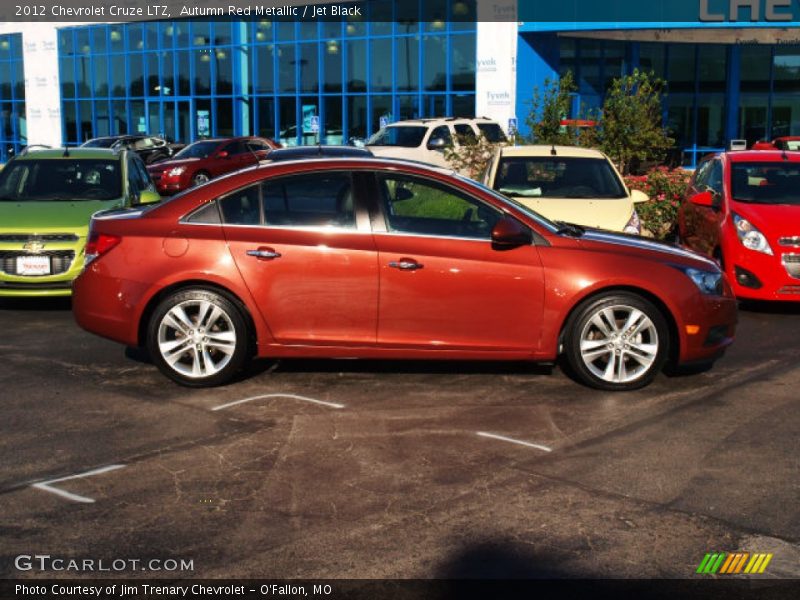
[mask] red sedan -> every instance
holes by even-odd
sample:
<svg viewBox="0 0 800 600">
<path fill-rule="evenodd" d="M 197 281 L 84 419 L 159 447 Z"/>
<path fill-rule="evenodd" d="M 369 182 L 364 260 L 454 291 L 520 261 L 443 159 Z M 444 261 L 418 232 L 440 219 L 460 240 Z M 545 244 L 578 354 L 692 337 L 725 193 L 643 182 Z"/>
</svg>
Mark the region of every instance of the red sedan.
<svg viewBox="0 0 800 600">
<path fill-rule="evenodd" d="M 221 175 L 255 165 L 273 149 L 281 146 L 267 138 L 249 137 L 232 138 L 202 140 L 189 145 L 176 154 L 169 160 L 159 162 L 148 167 L 149 172 L 161 195 L 169 195 L 204 183 Z"/>
<path fill-rule="evenodd" d="M 484 186 L 445 171 L 410 162 L 366 157 L 275 162 L 221 179 L 152 208 L 94 217 L 86 253 L 87 267 L 74 285 L 73 306 L 78 324 L 90 331 L 131 346 L 145 346 L 162 373 L 185 386 L 208 386 L 227 382 L 250 357 L 349 357 L 555 361 L 562 352 L 575 375 L 588 385 L 607 390 L 629 390 L 649 384 L 668 360 L 679 363 L 714 361 L 733 340 L 737 308 L 731 289 L 716 263 L 692 252 L 646 240 L 552 222 Z"/>
<path fill-rule="evenodd" d="M 699 165 L 691 182 L 688 194 L 679 210 L 679 232 L 685 246 L 715 258 L 730 278 L 736 297 L 753 300 L 800 300 L 800 152 L 747 151 L 725 153 L 707 158 Z"/>
</svg>

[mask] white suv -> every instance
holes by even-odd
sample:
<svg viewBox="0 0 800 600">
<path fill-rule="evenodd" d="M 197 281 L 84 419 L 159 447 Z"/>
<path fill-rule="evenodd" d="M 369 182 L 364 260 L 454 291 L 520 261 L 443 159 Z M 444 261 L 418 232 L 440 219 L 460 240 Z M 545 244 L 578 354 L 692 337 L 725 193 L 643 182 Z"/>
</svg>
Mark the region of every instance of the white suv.
<svg viewBox="0 0 800 600">
<path fill-rule="evenodd" d="M 375 156 L 399 158 L 418 161 L 449 168 L 450 166 L 445 158 L 444 149 L 449 146 L 456 148 L 465 143 L 482 135 L 490 142 L 506 142 L 507 138 L 498 123 L 486 118 L 431 118 L 409 120 L 392 123 L 376 133 L 367 141 L 366 146 Z"/>
</svg>

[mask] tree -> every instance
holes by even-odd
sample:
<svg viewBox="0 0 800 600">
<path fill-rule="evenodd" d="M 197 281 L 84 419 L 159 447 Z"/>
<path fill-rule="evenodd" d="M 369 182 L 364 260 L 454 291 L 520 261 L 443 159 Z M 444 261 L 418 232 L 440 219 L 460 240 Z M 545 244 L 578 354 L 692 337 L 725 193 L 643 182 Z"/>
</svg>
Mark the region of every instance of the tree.
<svg viewBox="0 0 800 600">
<path fill-rule="evenodd" d="M 562 126 L 561 122 L 570 116 L 572 101 L 572 95 L 577 89 L 572 72 L 568 71 L 559 79 L 545 79 L 544 89 L 534 88 L 533 97 L 529 104 L 531 108 L 525 120 L 530 132 L 527 142 L 535 144 L 577 145 L 578 133 L 575 127 Z"/>
<path fill-rule="evenodd" d="M 633 74 L 614 79 L 606 96 L 602 109 L 598 128 L 593 133 L 594 141 L 616 164 L 618 169 L 624 174 L 628 173 L 637 162 L 658 161 L 663 159 L 667 150 L 675 143 L 663 126 L 661 96 L 665 82 L 651 74 L 634 70 Z"/>
</svg>

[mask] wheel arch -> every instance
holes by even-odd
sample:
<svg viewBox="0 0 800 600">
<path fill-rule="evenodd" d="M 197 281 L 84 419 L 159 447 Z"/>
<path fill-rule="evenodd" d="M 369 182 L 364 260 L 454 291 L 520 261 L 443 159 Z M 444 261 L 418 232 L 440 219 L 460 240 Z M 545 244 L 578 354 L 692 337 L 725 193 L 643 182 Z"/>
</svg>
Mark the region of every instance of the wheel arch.
<svg viewBox="0 0 800 600">
<path fill-rule="evenodd" d="M 248 356 L 255 356 L 257 351 L 258 335 L 257 326 L 249 309 L 244 301 L 236 294 L 226 287 L 218 283 L 199 279 L 190 279 L 167 285 L 154 294 L 148 301 L 139 319 L 137 334 L 137 342 L 140 347 L 144 347 L 146 343 L 147 329 L 149 321 L 158 304 L 169 295 L 185 289 L 200 288 L 216 292 L 224 296 L 237 307 L 248 326 L 249 333 L 248 348 Z"/>
<path fill-rule="evenodd" d="M 641 296 L 655 305 L 664 317 L 668 327 L 669 337 L 667 364 L 673 366 L 677 364 L 680 356 L 681 339 L 677 322 L 672 310 L 659 296 L 644 288 L 631 285 L 615 285 L 594 290 L 578 299 L 570 309 L 561 324 L 558 337 L 558 354 L 561 354 L 565 332 L 573 317 L 582 307 L 600 296 L 621 292 L 629 293 Z"/>
</svg>

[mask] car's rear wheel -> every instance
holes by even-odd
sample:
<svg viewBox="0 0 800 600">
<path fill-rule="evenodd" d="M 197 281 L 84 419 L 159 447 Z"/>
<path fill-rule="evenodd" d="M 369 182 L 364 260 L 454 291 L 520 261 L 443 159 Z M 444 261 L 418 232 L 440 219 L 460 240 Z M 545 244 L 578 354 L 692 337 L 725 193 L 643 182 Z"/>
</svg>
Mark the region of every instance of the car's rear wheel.
<svg viewBox="0 0 800 600">
<path fill-rule="evenodd" d="M 629 293 L 610 293 L 592 299 L 577 309 L 567 324 L 564 340 L 564 352 L 569 365 L 579 380 L 592 387 L 605 390 L 631 390 L 640 388 L 650 383 L 662 369 L 667 358 L 669 347 L 669 331 L 664 315 L 653 303 L 638 295 Z"/>
<path fill-rule="evenodd" d="M 202 171 L 197 173 L 193 176 L 192 181 L 193 186 L 198 186 L 210 181 L 211 177 L 208 173 Z"/>
<path fill-rule="evenodd" d="M 194 387 L 208 387 L 222 384 L 228 381 L 241 369 L 248 357 L 248 326 L 239 309 L 232 301 L 219 293 L 204 289 L 195 288 L 177 291 L 160 302 L 152 314 L 148 326 L 147 344 L 150 355 L 157 366 L 166 376 L 183 385 Z"/>
</svg>

